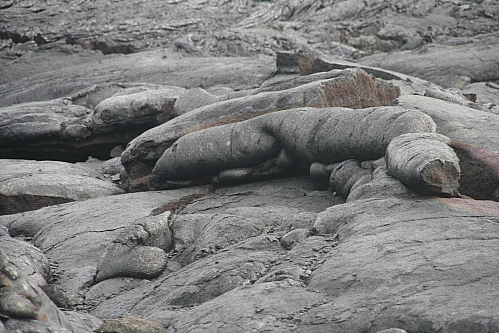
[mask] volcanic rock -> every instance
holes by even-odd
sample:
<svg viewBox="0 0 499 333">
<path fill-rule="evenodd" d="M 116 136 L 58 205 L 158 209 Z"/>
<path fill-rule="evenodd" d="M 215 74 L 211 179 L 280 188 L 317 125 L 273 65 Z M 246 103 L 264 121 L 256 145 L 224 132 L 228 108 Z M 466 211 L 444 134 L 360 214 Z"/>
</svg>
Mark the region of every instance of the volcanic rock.
<svg viewBox="0 0 499 333">
<path fill-rule="evenodd" d="M 34 210 L 45 206 L 106 196 L 125 193 L 120 188 L 108 181 L 104 180 L 101 174 L 87 167 L 63 162 L 51 161 L 35 161 L 2 159 L 0 163 L 1 167 L 0 186 L 0 214 L 12 214 L 24 211 Z"/>
</svg>

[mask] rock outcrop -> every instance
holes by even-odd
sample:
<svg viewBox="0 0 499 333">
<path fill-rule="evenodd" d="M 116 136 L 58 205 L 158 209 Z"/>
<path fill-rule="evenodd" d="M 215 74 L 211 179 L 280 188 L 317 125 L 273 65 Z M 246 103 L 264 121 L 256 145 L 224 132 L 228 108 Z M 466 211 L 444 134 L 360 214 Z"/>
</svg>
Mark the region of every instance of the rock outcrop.
<svg viewBox="0 0 499 333">
<path fill-rule="evenodd" d="M 253 95 L 230 99 L 202 107 L 175 118 L 161 126 L 156 127 L 144 133 L 131 141 L 121 156 L 123 164 L 133 179 L 140 178 L 147 174 L 147 167 L 152 168 L 163 152 L 182 136 L 201 129 L 228 123 L 234 123 L 264 114 L 297 107 L 312 107 L 319 108 L 337 106 L 356 108 L 362 108 L 385 105 L 392 105 L 394 100 L 399 96 L 399 89 L 383 81 L 374 79 L 361 70 L 357 69 L 350 69 L 342 72 L 336 71 L 330 73 L 330 78 L 316 80 L 308 83 L 297 81 L 281 83 L 271 91 L 259 92 Z M 134 177 L 134 169 L 145 167 L 146 170 Z"/>
<path fill-rule="evenodd" d="M 43 102 L 23 103 L 0 108 L 1 123 L 0 128 L 0 156 L 4 157 L 24 158 L 55 159 L 69 161 L 84 161 L 89 156 L 105 159 L 109 158 L 112 148 L 126 143 L 145 130 L 165 122 L 174 116 L 174 105 L 177 97 L 185 91 L 184 88 L 147 85 L 106 84 L 99 86 L 94 86 L 78 92 L 71 97 Z"/>
</svg>

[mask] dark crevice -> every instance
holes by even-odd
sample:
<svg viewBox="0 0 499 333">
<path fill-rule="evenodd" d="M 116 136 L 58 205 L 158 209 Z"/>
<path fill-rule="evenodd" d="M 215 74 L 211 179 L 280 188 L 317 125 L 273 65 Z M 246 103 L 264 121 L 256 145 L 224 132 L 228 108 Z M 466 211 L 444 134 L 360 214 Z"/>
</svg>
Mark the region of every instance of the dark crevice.
<svg viewBox="0 0 499 333">
<path fill-rule="evenodd" d="M 103 160 L 108 160 L 110 157 L 110 153 L 113 148 L 120 145 L 125 146 L 129 141 L 122 142 L 115 142 L 90 145 L 83 147 L 74 147 L 67 145 L 59 144 L 44 146 L 28 147 L 13 147 L 6 149 L 0 149 L 0 159 L 16 159 L 61 161 L 72 163 L 79 162 L 85 162 L 90 157 L 91 157 Z"/>
<path fill-rule="evenodd" d="M 15 32 L 9 31 L 0 31 L 0 39 L 7 40 L 11 39 L 14 43 L 25 43 L 30 41 L 32 40 L 28 37 Z"/>
<path fill-rule="evenodd" d="M 13 197 L 4 195 L 0 195 L 0 215 L 6 215 L 19 213 L 21 212 L 35 210 L 47 206 L 60 204 L 75 201 L 67 198 L 46 196 L 42 196 L 30 195 L 26 194 Z"/>
<path fill-rule="evenodd" d="M 159 215 L 169 210 L 172 214 L 180 212 L 184 208 L 195 200 L 199 199 L 211 193 L 214 193 L 215 190 L 213 186 L 209 186 L 206 191 L 199 193 L 192 194 L 181 198 L 175 201 L 172 201 L 154 209 L 151 213 L 151 216 Z"/>
</svg>

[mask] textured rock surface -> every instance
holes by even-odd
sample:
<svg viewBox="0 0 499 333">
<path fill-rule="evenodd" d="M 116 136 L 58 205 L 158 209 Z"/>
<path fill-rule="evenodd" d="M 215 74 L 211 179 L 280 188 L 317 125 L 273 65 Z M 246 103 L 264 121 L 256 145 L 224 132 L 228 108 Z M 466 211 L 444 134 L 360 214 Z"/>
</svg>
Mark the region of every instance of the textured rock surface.
<svg viewBox="0 0 499 333">
<path fill-rule="evenodd" d="M 23 331 L 36 331 L 44 328 L 48 331 L 53 330 L 64 332 L 72 332 L 72 327 L 63 314 L 46 295 L 42 289 L 46 285 L 50 275 L 48 260 L 41 251 L 26 243 L 6 236 L 0 236 L 0 312 L 6 332 Z"/>
<path fill-rule="evenodd" d="M 52 285 L 60 306 L 69 307 L 81 304 L 84 298 L 84 290 L 93 283 L 99 260 L 106 253 L 106 249 L 123 231 L 125 227 L 144 222 L 151 216 L 164 209 L 162 206 L 178 202 L 182 197 L 197 193 L 200 189 L 188 189 L 171 193 L 152 192 L 140 195 L 129 194 L 93 199 L 77 203 L 71 203 L 43 208 L 39 210 L 6 216 L 2 217 L 2 224 L 9 226 L 11 235 L 16 236 L 34 237 L 33 242 L 36 246 L 46 253 L 50 260 L 57 263 L 57 282 Z"/>
<path fill-rule="evenodd" d="M 281 0 L 269 1 L 167 0 L 110 1 L 0 0 L 0 165 L 0 186 L 10 214 L 0 216 L 0 331 L 37 333 L 146 332 L 241 332 L 490 333 L 499 331 L 497 260 L 499 233 L 499 98 L 498 55 L 499 5 L 496 1 L 440 0 Z M 328 127 L 325 114 L 339 106 L 344 120 Z M 418 115 L 410 121 L 393 114 Z M 150 191 L 166 184 L 173 190 Z M 379 110 L 393 110 L 381 116 Z"/>
<path fill-rule="evenodd" d="M 206 128 L 228 123 L 233 123 L 265 114 L 287 109 L 301 107 L 313 107 L 317 108 L 337 106 L 355 108 L 362 108 L 386 105 L 392 105 L 394 100 L 399 94 L 399 89 L 383 81 L 373 79 L 363 71 L 358 69 L 350 70 L 332 73 L 332 78 L 317 80 L 304 84 L 297 82 L 297 86 L 284 86 L 283 90 L 269 91 L 258 94 L 231 99 L 205 106 L 176 118 L 160 126 L 154 128 L 132 140 L 122 155 L 122 162 L 129 172 L 138 163 L 149 165 L 153 165 L 166 149 L 182 136 Z"/>
<path fill-rule="evenodd" d="M 101 174 L 87 167 L 63 162 L 16 160 L 1 159 L 0 164 L 0 214 L 12 214 L 24 211 L 33 210 L 46 206 L 68 202 L 124 193 L 124 191 L 111 182 L 105 180 Z"/>
<path fill-rule="evenodd" d="M 185 91 L 184 88 L 141 84 L 104 84 L 97 86 L 93 86 L 78 92 L 69 98 L 57 99 L 51 101 L 24 103 L 0 108 L 0 116 L 2 120 L 0 124 L 1 133 L 0 156 L 47 159 L 59 159 L 71 161 L 84 160 L 90 155 L 107 159 L 113 147 L 124 144 L 145 130 L 165 122 L 174 117 L 174 104 L 177 97 Z"/>
<path fill-rule="evenodd" d="M 183 136 L 169 148 L 157 162 L 152 172 L 151 187 L 167 188 L 176 186 L 178 181 L 186 181 L 217 174 L 227 170 L 254 167 L 273 159 L 276 171 L 270 170 L 269 175 L 282 174 L 301 167 L 308 168 L 314 161 L 328 164 L 352 158 L 363 160 L 369 160 L 382 157 L 391 141 L 405 133 L 432 133 L 436 128 L 431 118 L 419 112 L 411 112 L 395 107 L 381 107 L 358 110 L 335 108 L 312 109 L 308 108 L 281 111 L 236 123 L 213 127 Z M 455 194 L 458 186 L 459 173 L 457 157 L 449 158 L 454 154 L 449 147 L 441 160 L 453 162 L 457 167 L 457 172 L 448 177 L 449 189 L 435 191 Z M 397 154 L 387 155 L 387 160 L 399 158 L 398 164 L 402 165 L 414 158 L 413 154 Z M 422 181 L 412 177 L 404 183 L 417 188 Z M 403 177 L 410 175 L 411 171 L 403 173 L 394 171 L 393 175 Z M 430 187 L 421 185 L 428 191 L 434 192 Z M 438 157 L 439 151 L 434 151 L 434 156 Z M 242 174 L 240 178 L 245 179 L 246 175 Z M 438 188 L 436 180 L 434 189 Z"/>
</svg>

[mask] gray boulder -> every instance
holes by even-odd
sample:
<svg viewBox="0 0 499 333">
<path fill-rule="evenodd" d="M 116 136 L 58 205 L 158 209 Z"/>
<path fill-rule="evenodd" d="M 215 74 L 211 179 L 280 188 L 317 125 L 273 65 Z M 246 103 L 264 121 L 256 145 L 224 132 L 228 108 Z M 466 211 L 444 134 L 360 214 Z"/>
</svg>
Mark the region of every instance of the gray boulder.
<svg viewBox="0 0 499 333">
<path fill-rule="evenodd" d="M 162 87 L 158 89 L 127 93 L 126 91 L 104 100 L 96 106 L 91 116 L 93 123 L 93 132 L 95 136 L 104 133 L 135 129 L 154 127 L 167 121 L 174 117 L 174 105 L 178 97 L 185 92 L 185 89 L 178 87 Z"/>
</svg>

